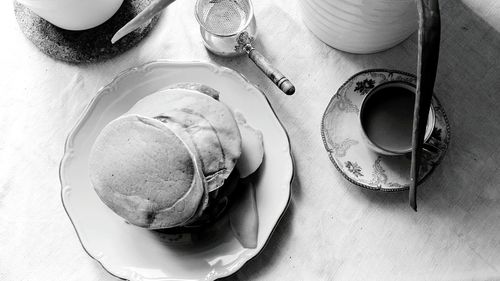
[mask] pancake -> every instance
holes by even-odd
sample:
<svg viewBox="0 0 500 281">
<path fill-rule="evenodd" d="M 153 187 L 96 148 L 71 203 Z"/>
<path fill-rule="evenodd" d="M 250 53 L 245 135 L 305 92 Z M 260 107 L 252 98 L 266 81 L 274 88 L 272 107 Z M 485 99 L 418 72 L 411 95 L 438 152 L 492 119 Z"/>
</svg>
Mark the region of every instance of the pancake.
<svg viewBox="0 0 500 281">
<path fill-rule="evenodd" d="M 206 188 L 203 176 L 195 155 L 181 138 L 163 123 L 155 119 L 134 115 L 125 115 L 109 123 L 101 132 L 94 144 L 90 153 L 89 166 L 90 178 L 95 190 L 103 202 L 116 213 L 132 224 L 151 229 L 169 228 L 183 225 L 194 217 L 203 203 Z"/>
<path fill-rule="evenodd" d="M 235 118 L 239 128 L 242 139 L 242 153 L 238 161 L 236 166 L 239 171 L 241 178 L 245 178 L 256 172 L 256 170 L 260 167 L 264 157 L 264 153 L 263 138 L 262 132 L 254 128 L 249 124 L 247 122 L 244 116 L 239 112 L 235 112 Z"/>
<path fill-rule="evenodd" d="M 204 192 L 201 200 L 197 210 L 195 214 L 187 223 L 197 220 L 204 213 L 208 206 L 210 198 L 208 188 L 206 183 L 205 185 Z M 182 139 L 188 148 L 196 154 L 196 147 L 193 142 L 191 136 L 183 129 L 177 128 L 175 131 L 177 136 Z M 195 156 L 195 161 L 199 164 L 196 166 L 201 167 L 200 158 Z M 203 173 L 200 167 L 199 177 L 203 177 Z M 173 127 L 168 124 L 164 122 L 164 125 L 168 127 Z M 160 121 L 162 119 L 154 118 Z"/>
<path fill-rule="evenodd" d="M 238 189 L 238 185 L 240 181 L 240 176 L 238 171 L 235 167 L 230 176 L 226 179 L 224 183 L 221 187 L 214 191 L 209 193 L 209 199 L 208 204 L 202 212 L 189 221 L 185 226 L 189 228 L 194 228 L 206 226 L 215 221 L 223 214 L 232 203 L 234 195 Z"/>
<path fill-rule="evenodd" d="M 185 82 L 183 83 L 179 83 L 168 86 L 166 89 L 184 89 L 196 91 L 207 95 L 211 97 L 216 100 L 219 100 L 220 93 L 216 90 L 210 87 L 203 84 L 192 82 Z"/>
<path fill-rule="evenodd" d="M 226 105 L 218 101 L 211 96 L 200 92 L 186 89 L 166 89 L 152 94 L 142 99 L 131 108 L 128 113 L 141 115 L 156 118 L 164 123 L 175 132 L 184 131 L 190 136 L 191 141 L 184 140 L 193 145 L 189 146 L 199 158 L 202 170 L 210 192 L 220 188 L 229 176 L 241 154 L 241 135 L 232 112 Z"/>
</svg>

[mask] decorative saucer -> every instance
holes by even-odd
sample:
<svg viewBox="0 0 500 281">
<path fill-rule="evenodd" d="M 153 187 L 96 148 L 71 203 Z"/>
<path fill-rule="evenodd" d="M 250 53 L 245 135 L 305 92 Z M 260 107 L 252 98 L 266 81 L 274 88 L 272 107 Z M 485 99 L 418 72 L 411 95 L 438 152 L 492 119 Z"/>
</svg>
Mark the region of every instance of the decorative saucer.
<svg viewBox="0 0 500 281">
<path fill-rule="evenodd" d="M 410 182 L 409 172 L 411 155 L 389 156 L 376 153 L 366 145 L 361 134 L 359 118 L 359 111 L 362 103 L 368 92 L 379 84 L 391 81 L 404 81 L 416 84 L 416 75 L 394 70 L 373 69 L 360 72 L 349 79 L 341 86 L 328 105 L 323 115 L 321 131 L 324 144 L 331 160 L 339 172 L 350 182 L 364 188 L 381 191 L 399 191 L 408 189 Z M 441 162 L 448 148 L 450 139 L 450 131 L 448 119 L 438 99 L 434 96 L 432 102 L 436 115 L 436 124 L 429 140 L 425 145 L 423 150 L 419 180 L 421 182 L 430 175 L 436 166 Z"/>
</svg>

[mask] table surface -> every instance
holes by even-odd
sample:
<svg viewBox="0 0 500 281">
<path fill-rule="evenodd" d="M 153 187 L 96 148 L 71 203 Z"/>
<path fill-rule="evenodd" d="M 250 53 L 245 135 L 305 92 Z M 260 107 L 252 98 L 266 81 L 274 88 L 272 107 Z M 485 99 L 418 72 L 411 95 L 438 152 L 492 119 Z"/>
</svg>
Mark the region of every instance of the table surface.
<svg viewBox="0 0 500 281">
<path fill-rule="evenodd" d="M 292 98 L 281 94 L 247 58 L 219 58 L 208 53 L 203 46 L 193 14 L 194 0 L 183 0 L 175 3 L 165 11 L 156 29 L 139 45 L 125 54 L 103 63 L 84 65 L 71 65 L 51 59 L 38 51 L 21 33 L 13 14 L 12 1 L 0 1 L 0 22 L 3 28 L 0 51 L 0 280 L 116 280 L 84 252 L 61 204 L 58 168 L 66 136 L 96 91 L 123 70 L 155 59 L 196 60 L 211 61 L 237 70 L 263 89 L 288 132 L 295 161 L 296 177 L 293 183 L 291 204 L 265 249 L 229 280 L 500 280 L 500 153 L 500 2 L 496 0 L 442 0 L 442 48 L 435 90 L 447 112 L 451 124 L 452 141 L 445 159 L 420 189 L 418 214 L 409 209 L 406 192 L 386 194 L 363 190 L 349 183 L 337 172 L 327 156 L 320 136 L 320 121 L 326 105 L 341 84 L 356 72 L 370 68 L 391 68 L 416 73 L 417 38 L 415 34 L 401 44 L 385 52 L 369 55 L 352 55 L 330 48 L 315 37 L 302 23 L 297 1 L 275 0 L 254 0 L 259 31 L 258 48 L 296 84 L 297 92 Z"/>
</svg>

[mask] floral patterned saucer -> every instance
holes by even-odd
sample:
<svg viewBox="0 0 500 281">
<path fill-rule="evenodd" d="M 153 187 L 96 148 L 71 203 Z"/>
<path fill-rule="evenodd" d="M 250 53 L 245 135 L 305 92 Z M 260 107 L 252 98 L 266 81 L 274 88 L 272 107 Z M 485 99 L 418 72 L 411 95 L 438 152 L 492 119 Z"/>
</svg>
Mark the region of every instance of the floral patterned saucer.
<svg viewBox="0 0 500 281">
<path fill-rule="evenodd" d="M 353 184 L 372 190 L 385 191 L 399 191 L 408 189 L 410 181 L 409 175 L 411 155 L 389 156 L 378 154 L 369 148 L 365 143 L 362 137 L 359 119 L 359 111 L 366 94 L 373 88 L 382 83 L 390 81 L 405 81 L 415 84 L 417 79 L 414 75 L 394 70 L 373 69 L 358 73 L 341 86 L 328 105 L 323 116 L 321 128 L 323 142 L 331 160 L 341 174 Z M 436 123 L 430 139 L 425 145 L 422 155 L 423 159 L 419 177 L 419 182 L 423 181 L 443 159 L 449 144 L 450 138 L 449 124 L 444 110 L 435 95 L 431 101 L 436 113 Z"/>
</svg>

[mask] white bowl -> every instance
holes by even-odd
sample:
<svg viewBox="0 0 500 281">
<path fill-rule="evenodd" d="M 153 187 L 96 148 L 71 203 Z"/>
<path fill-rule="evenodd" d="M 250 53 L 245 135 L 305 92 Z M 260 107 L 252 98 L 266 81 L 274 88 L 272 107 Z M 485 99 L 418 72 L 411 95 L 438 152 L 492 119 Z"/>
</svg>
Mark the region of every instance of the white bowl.
<svg viewBox="0 0 500 281">
<path fill-rule="evenodd" d="M 306 25 L 316 36 L 329 45 L 335 48 L 345 51 L 355 53 L 371 53 L 381 51 L 391 47 L 401 42 L 415 31 L 418 25 L 416 7 L 414 1 L 410 0 L 391 0 L 387 1 L 377 0 L 368 1 L 356 0 L 305 0 L 300 2 L 303 20 Z"/>
<path fill-rule="evenodd" d="M 61 28 L 69 30 L 83 30 L 95 27 L 103 23 L 114 15 L 121 6 L 124 0 L 17 0 L 18 2 L 27 7 L 35 13 L 51 23 Z"/>
<path fill-rule="evenodd" d="M 411 28 L 415 27 L 415 22 L 411 21 L 408 21 L 407 14 L 403 13 L 391 15 L 391 11 L 382 11 L 378 10 L 370 11 L 363 11 L 362 17 L 350 11 L 346 11 L 341 8 L 334 8 L 324 3 L 330 3 L 323 0 L 309 0 L 304 3 L 307 4 L 321 17 L 314 17 L 333 27 L 340 27 L 349 29 L 352 31 L 359 32 L 383 34 L 386 36 L 392 35 L 402 29 Z M 399 24 L 391 24 L 395 22 Z"/>
</svg>

